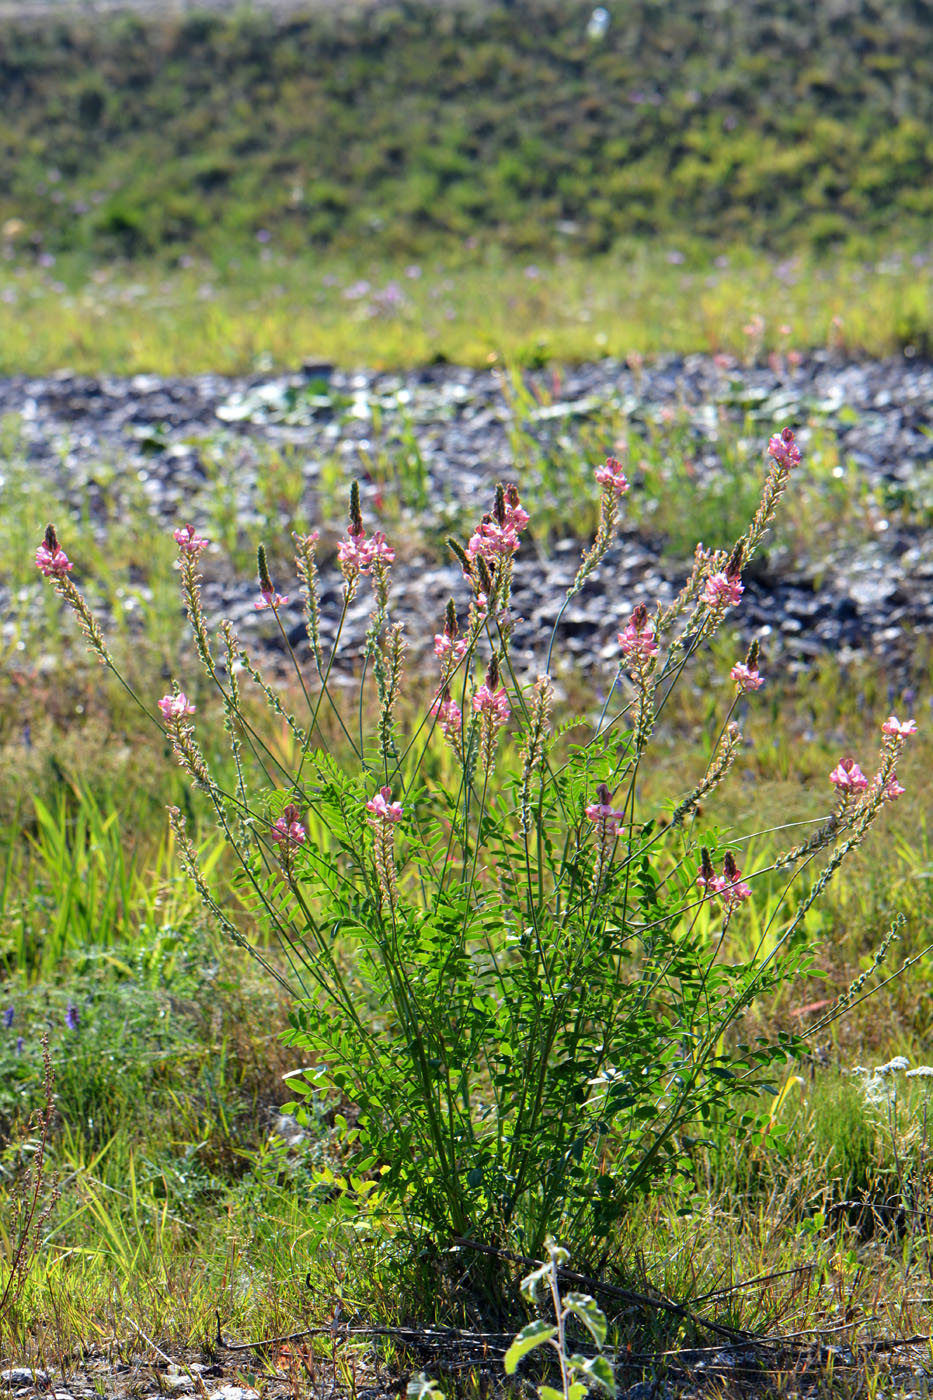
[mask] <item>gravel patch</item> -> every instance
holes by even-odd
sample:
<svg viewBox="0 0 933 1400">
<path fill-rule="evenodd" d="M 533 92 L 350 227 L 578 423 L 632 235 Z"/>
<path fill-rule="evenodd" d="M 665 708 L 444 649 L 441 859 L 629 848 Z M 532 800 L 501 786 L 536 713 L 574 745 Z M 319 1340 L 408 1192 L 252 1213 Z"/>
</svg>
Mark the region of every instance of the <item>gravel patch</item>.
<svg viewBox="0 0 933 1400">
<path fill-rule="evenodd" d="M 296 374 L 232 379 L 207 374 L 185 379 L 89 377 L 63 372 L 44 378 L 0 378 L 0 413 L 19 421 L 27 466 L 54 487 L 66 507 L 88 500 L 100 527 L 142 489 L 150 512 L 166 527 L 203 520 L 208 498 L 218 489 L 205 456 L 206 442 L 227 459 L 225 483 L 244 529 L 257 521 L 264 447 L 288 448 L 308 501 L 316 500 L 324 471 L 346 464 L 339 477 L 348 481 L 383 440 L 408 436 L 427 499 L 395 502 L 415 541 L 425 528 L 441 539 L 452 521 L 459 531 L 489 508 L 496 480 L 516 479 L 509 434 L 511 416 L 495 373 L 443 365 L 409 373 L 346 372 L 310 364 Z M 870 487 L 885 500 L 921 502 L 920 514 L 897 511 L 852 539 L 816 538 L 804 558 L 761 557 L 748 572 L 743 602 L 730 619 L 747 640 L 759 636 L 767 657 L 800 669 L 827 652 L 846 663 L 871 654 L 904 674 L 933 625 L 933 540 L 926 524 L 933 508 L 933 365 L 903 358 L 852 364 L 818 353 L 792 371 L 719 365 L 707 357 L 666 358 L 636 371 L 612 359 L 530 377 L 546 389 L 539 407 L 525 411 L 525 428 L 544 444 L 610 406 L 635 425 L 678 413 L 687 426 L 700 470 L 718 471 L 716 423 L 724 417 L 745 424 L 754 438 L 756 470 L 763 472 L 766 438 L 787 422 L 795 428 L 805 454 L 812 424 L 835 441 L 857 488 Z M 688 561 L 668 558 L 662 540 L 627 530 L 603 569 L 567 610 L 559 653 L 577 667 L 601 658 L 611 670 L 617 653 L 615 634 L 635 601 L 669 600 L 683 581 Z M 531 667 L 579 561 L 580 542 L 569 535 L 536 561 L 528 544 L 518 558 L 514 606 L 523 619 L 515 634 L 516 659 Z M 393 571 L 394 614 L 405 620 L 413 648 L 427 652 L 450 595 L 466 606 L 468 596 L 458 567 L 420 553 L 415 543 Z M 254 611 L 255 581 L 234 576 L 216 549 L 205 553 L 205 605 L 210 623 L 230 617 L 245 643 L 275 649 L 274 623 Z M 321 579 L 326 641 L 339 615 L 341 579 L 330 567 Z M 363 639 L 371 603 L 361 592 L 344 631 L 350 656 Z M 295 586 L 284 620 L 298 646 L 303 636 Z M 363 484 L 369 522 L 380 492 Z M 338 520 L 322 524 L 325 542 L 343 528 Z"/>
</svg>

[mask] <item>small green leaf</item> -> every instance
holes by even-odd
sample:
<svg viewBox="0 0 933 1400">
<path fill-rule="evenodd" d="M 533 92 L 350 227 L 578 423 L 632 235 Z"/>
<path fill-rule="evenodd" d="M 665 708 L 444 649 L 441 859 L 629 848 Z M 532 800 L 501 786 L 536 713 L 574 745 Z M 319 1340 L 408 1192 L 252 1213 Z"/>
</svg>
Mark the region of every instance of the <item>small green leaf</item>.
<svg viewBox="0 0 933 1400">
<path fill-rule="evenodd" d="M 538 1389 L 539 1400 L 565 1400 L 563 1392 L 547 1385 L 540 1385 Z"/>
<path fill-rule="evenodd" d="M 556 1336 L 557 1328 L 550 1325 L 541 1318 L 530 1323 L 520 1331 L 506 1353 L 504 1361 L 506 1375 L 514 1374 L 519 1361 L 536 1347 Z"/>
<path fill-rule="evenodd" d="M 598 1346 L 602 1346 L 606 1340 L 607 1326 L 605 1315 L 596 1303 L 593 1297 L 581 1293 L 571 1292 L 564 1299 L 564 1309 L 580 1319 L 591 1334 Z"/>
<path fill-rule="evenodd" d="M 615 1397 L 617 1389 L 615 1378 L 611 1365 L 605 1356 L 599 1356 L 587 1358 L 575 1353 L 571 1358 L 571 1365 L 575 1374 L 580 1374 L 607 1392 L 611 1397 Z"/>
<path fill-rule="evenodd" d="M 533 1303 L 535 1299 L 538 1285 L 550 1276 L 550 1264 L 542 1266 L 521 1280 L 520 1288 L 524 1297 Z"/>
</svg>

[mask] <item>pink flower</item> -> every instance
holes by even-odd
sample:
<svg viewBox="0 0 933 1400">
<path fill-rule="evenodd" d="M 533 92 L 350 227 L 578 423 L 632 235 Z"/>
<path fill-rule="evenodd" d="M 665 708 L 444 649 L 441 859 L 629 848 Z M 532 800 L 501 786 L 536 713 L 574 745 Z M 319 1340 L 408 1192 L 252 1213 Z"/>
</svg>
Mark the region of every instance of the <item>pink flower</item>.
<svg viewBox="0 0 933 1400">
<path fill-rule="evenodd" d="M 196 712 L 196 707 L 190 703 L 184 691 L 177 694 L 168 694 L 158 701 L 158 707 L 165 719 L 169 721 L 174 721 Z"/>
<path fill-rule="evenodd" d="M 902 723 L 892 713 L 885 721 L 882 725 L 882 731 L 887 735 L 904 737 L 918 733 L 916 723 L 912 720 L 908 720 Z"/>
<path fill-rule="evenodd" d="M 441 634 L 435 634 L 434 643 L 434 650 L 437 657 L 443 658 L 452 653 L 454 660 L 459 662 L 465 654 L 468 646 L 467 638 L 451 638 L 445 633 Z"/>
<path fill-rule="evenodd" d="M 719 892 L 727 906 L 731 906 L 751 898 L 751 891 L 748 885 L 741 881 L 741 873 L 731 853 L 727 852 L 724 858 L 723 877 Z"/>
<path fill-rule="evenodd" d="M 618 634 L 618 639 L 622 653 L 627 656 L 633 654 L 638 658 L 646 659 L 659 654 L 653 631 L 649 628 L 640 631 L 631 621 L 623 632 Z"/>
<path fill-rule="evenodd" d="M 445 739 L 456 747 L 459 741 L 462 730 L 462 712 L 454 700 L 449 697 L 436 696 L 430 707 L 430 713 L 436 716 Z"/>
<path fill-rule="evenodd" d="M 307 833 L 305 828 L 299 820 L 299 809 L 293 804 L 288 804 L 282 814 L 274 824 L 270 832 L 270 840 L 274 843 L 283 845 L 285 849 L 303 844 L 306 839 Z"/>
<path fill-rule="evenodd" d="M 623 810 L 613 808 L 609 799 L 609 788 L 605 785 L 600 785 L 599 795 L 602 800 L 592 803 L 585 808 L 585 815 L 589 821 L 600 826 L 605 836 L 614 836 L 617 832 L 624 819 L 625 814 Z"/>
<path fill-rule="evenodd" d="M 703 852 L 704 857 L 697 883 L 700 889 L 704 891 L 707 897 L 720 896 L 728 908 L 751 898 L 751 889 L 741 879 L 741 872 L 730 852 L 724 858 L 723 875 L 715 875 L 707 853 Z"/>
<path fill-rule="evenodd" d="M 864 791 L 868 786 L 868 780 L 854 760 L 848 757 L 841 760 L 829 776 L 831 782 L 844 792 L 853 791 Z"/>
<path fill-rule="evenodd" d="M 350 525 L 346 538 L 338 542 L 337 551 L 341 568 L 345 575 L 364 572 L 369 568 L 372 561 L 372 544 L 365 539 L 365 531 L 361 528 L 355 529 Z"/>
<path fill-rule="evenodd" d="M 712 608 L 733 606 L 737 605 L 745 588 L 737 577 L 730 577 L 724 572 L 720 571 L 710 575 L 707 579 L 702 601 Z"/>
<path fill-rule="evenodd" d="M 174 529 L 173 536 L 180 549 L 186 553 L 196 554 L 210 542 L 207 538 L 198 536 L 193 525 L 188 524 L 185 528 Z"/>
<path fill-rule="evenodd" d="M 513 507 L 507 504 L 506 515 L 506 525 L 518 534 L 527 527 L 530 520 L 530 515 L 520 504 L 516 503 Z"/>
<path fill-rule="evenodd" d="M 653 631 L 647 624 L 647 609 L 644 604 L 638 604 L 633 611 L 629 622 L 624 631 L 618 634 L 618 640 L 623 656 L 632 656 L 637 660 L 646 660 L 658 654 L 658 649 Z"/>
<path fill-rule="evenodd" d="M 898 782 L 896 772 L 891 774 L 885 786 L 883 796 L 883 800 L 895 800 L 905 793 L 906 789 Z"/>
<path fill-rule="evenodd" d="M 703 850 L 701 868 L 696 883 L 708 898 L 720 896 L 728 909 L 752 897 L 751 888 L 741 880 L 741 872 L 730 852 L 725 855 L 722 875 L 715 875 L 707 850 Z"/>
<path fill-rule="evenodd" d="M 260 599 L 254 603 L 255 610 L 264 610 L 268 608 L 276 609 L 280 606 L 287 604 L 289 597 L 280 595 L 271 587 L 260 589 Z"/>
<path fill-rule="evenodd" d="M 52 551 L 43 543 L 37 549 L 35 558 L 36 566 L 45 577 L 63 577 L 73 569 L 73 565 L 59 545 Z"/>
<path fill-rule="evenodd" d="M 760 676 L 757 666 L 749 666 L 743 661 L 733 666 L 730 674 L 742 691 L 749 691 L 756 690 L 764 684 L 764 678 Z"/>
<path fill-rule="evenodd" d="M 485 684 L 478 688 L 473 697 L 472 704 L 473 710 L 478 713 L 488 715 L 495 726 L 500 727 L 506 723 L 510 714 L 510 706 L 505 690 L 501 688 L 494 691 L 490 689 L 489 685 Z"/>
<path fill-rule="evenodd" d="M 505 488 L 505 517 L 504 524 L 512 529 L 518 534 L 527 527 L 530 520 L 530 515 L 521 505 L 517 488 L 513 483 Z"/>
<path fill-rule="evenodd" d="M 501 526 L 492 520 L 484 520 L 469 541 L 466 552 L 471 560 L 480 555 L 489 562 L 494 562 L 498 558 L 508 558 L 518 550 L 520 543 L 517 529 L 507 522 Z"/>
<path fill-rule="evenodd" d="M 370 567 L 377 562 L 387 565 L 392 563 L 396 557 L 394 549 L 389 545 L 383 532 L 375 532 L 368 544 L 369 554 L 369 564 L 365 567 Z"/>
<path fill-rule="evenodd" d="M 801 459 L 800 451 L 796 444 L 793 432 L 787 427 L 782 430 L 781 435 L 775 435 L 770 438 L 768 446 L 769 453 L 779 465 L 787 469 L 799 464 Z"/>
<path fill-rule="evenodd" d="M 398 801 L 391 802 L 391 788 L 385 785 L 371 800 L 366 803 L 366 809 L 376 818 L 387 823 L 395 823 L 402 820 L 403 812 L 402 804 Z"/>
<path fill-rule="evenodd" d="M 608 457 L 604 466 L 597 468 L 595 472 L 595 480 L 602 485 L 612 487 L 617 495 L 621 496 L 629 489 L 629 485 L 622 469 L 621 463 L 614 457 Z"/>
</svg>

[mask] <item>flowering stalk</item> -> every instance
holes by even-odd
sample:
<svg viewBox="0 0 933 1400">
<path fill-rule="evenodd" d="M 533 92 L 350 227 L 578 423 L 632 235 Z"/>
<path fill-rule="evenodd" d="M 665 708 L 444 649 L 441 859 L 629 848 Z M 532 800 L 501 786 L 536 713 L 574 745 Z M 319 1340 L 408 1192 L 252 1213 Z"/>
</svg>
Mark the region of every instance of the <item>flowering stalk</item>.
<svg viewBox="0 0 933 1400">
<path fill-rule="evenodd" d="M 654 675 L 657 663 L 658 647 L 654 630 L 649 626 L 646 606 L 640 602 L 634 609 L 627 627 L 617 635 L 623 659 L 620 663 L 620 672 L 626 660 L 635 686 L 636 702 L 634 741 L 636 755 L 640 754 L 648 742 L 654 719 Z"/>
<path fill-rule="evenodd" d="M 394 736 L 395 712 L 401 690 L 402 660 L 405 649 L 404 624 L 399 622 L 387 630 L 382 649 L 377 654 L 377 662 L 375 668 L 380 709 L 377 731 L 380 753 L 386 774 L 396 753 Z"/>
<path fill-rule="evenodd" d="M 403 807 L 399 801 L 392 802 L 391 787 L 383 786 L 375 796 L 366 803 L 367 821 L 373 836 L 373 847 L 378 886 L 383 899 L 388 905 L 393 917 L 398 903 L 397 875 L 394 856 L 394 826 L 403 819 Z"/>
<path fill-rule="evenodd" d="M 266 553 L 264 545 L 260 544 L 257 549 L 257 565 L 260 593 L 260 597 L 254 604 L 255 610 L 263 610 L 270 609 L 277 614 L 278 608 L 288 603 L 288 597 L 277 593 L 272 583 L 268 568 Z"/>
<path fill-rule="evenodd" d="M 493 770 L 495 753 L 498 746 L 499 730 L 507 723 L 511 711 L 505 689 L 499 687 L 499 661 L 494 655 L 487 670 L 485 684 L 477 689 L 472 699 L 472 709 L 480 716 L 480 763 L 487 782 Z"/>
<path fill-rule="evenodd" d="M 209 542 L 207 538 L 198 536 L 194 526 L 190 525 L 174 531 L 174 537 L 179 549 L 179 565 L 181 576 L 181 590 L 199 657 L 210 677 L 215 679 L 216 673 L 201 601 L 201 574 L 199 568 L 199 555 Z"/>
<path fill-rule="evenodd" d="M 522 772 L 519 803 L 520 824 L 526 840 L 532 830 L 531 785 L 535 774 L 543 769 L 549 744 L 553 698 L 553 690 L 549 676 L 543 674 L 538 677 L 535 685 L 522 754 Z"/>
<path fill-rule="evenodd" d="M 672 828 L 681 825 L 685 818 L 696 810 L 701 801 L 719 786 L 727 774 L 733 763 L 742 739 L 739 727 L 736 723 L 730 721 L 724 732 L 702 780 L 675 808 L 669 823 Z"/>
<path fill-rule="evenodd" d="M 593 897 L 598 896 L 603 889 L 620 827 L 625 819 L 625 810 L 612 808 L 612 790 L 604 782 L 597 787 L 598 801 L 587 806 L 584 811 L 587 818 L 596 827 L 596 851 L 591 886 Z"/>
<path fill-rule="evenodd" d="M 768 450 L 772 460 L 760 503 L 749 529 L 743 540 L 746 561 L 752 558 L 774 515 L 778 504 L 789 480 L 792 469 L 800 463 L 801 455 L 793 432 L 788 426 L 779 434 L 774 435 L 769 439 Z"/>
<path fill-rule="evenodd" d="M 600 499 L 599 518 L 594 541 L 583 554 L 579 568 L 567 592 L 565 605 L 578 593 L 586 580 L 596 569 L 605 557 L 614 540 L 617 528 L 621 498 L 629 490 L 629 485 L 619 461 L 610 455 L 603 466 L 595 470 L 595 478 L 602 488 Z"/>
<path fill-rule="evenodd" d="M 323 651 L 320 632 L 320 600 L 316 554 L 319 532 L 314 531 L 305 536 L 294 533 L 296 571 L 302 583 L 305 600 L 304 608 L 306 632 L 319 674 L 323 671 Z"/>
<path fill-rule="evenodd" d="M 195 706 L 189 702 L 185 694 L 176 690 L 159 700 L 158 707 L 163 717 L 165 729 L 179 764 L 191 777 L 196 787 L 208 792 L 220 799 L 203 754 L 195 741 L 193 725 L 185 722 L 186 718 L 195 712 Z"/>
<path fill-rule="evenodd" d="M 594 541 L 584 552 L 577 572 L 566 593 L 552 628 L 545 660 L 545 671 L 550 671 L 553 649 L 558 629 L 567 607 L 606 556 L 616 535 L 621 498 L 630 488 L 619 461 L 613 457 L 608 457 L 603 467 L 597 468 L 593 476 L 601 488 L 599 519 Z"/>
<path fill-rule="evenodd" d="M 462 734 L 463 722 L 461 709 L 452 698 L 449 687 L 445 686 L 432 702 L 429 712 L 436 717 L 445 741 L 458 758 L 462 758 Z"/>
<path fill-rule="evenodd" d="M 37 549 L 35 559 L 36 565 L 44 576 L 51 579 L 56 592 L 69 604 L 87 640 L 89 648 L 101 663 L 116 672 L 112 657 L 106 645 L 102 632 L 85 599 L 68 576 L 74 566 L 59 544 L 54 526 L 48 523 L 42 544 Z"/>
<path fill-rule="evenodd" d="M 284 874 L 291 884 L 294 879 L 294 856 L 306 840 L 307 830 L 300 820 L 300 811 L 295 804 L 289 803 L 283 810 L 282 814 L 272 825 L 268 838 L 277 848 L 278 857 Z"/>
<path fill-rule="evenodd" d="M 459 631 L 455 602 L 451 598 L 446 605 L 444 632 L 434 635 L 434 652 L 441 662 L 441 673 L 439 691 L 448 685 L 453 674 L 466 654 L 469 646 L 467 639 L 458 635 Z"/>
</svg>

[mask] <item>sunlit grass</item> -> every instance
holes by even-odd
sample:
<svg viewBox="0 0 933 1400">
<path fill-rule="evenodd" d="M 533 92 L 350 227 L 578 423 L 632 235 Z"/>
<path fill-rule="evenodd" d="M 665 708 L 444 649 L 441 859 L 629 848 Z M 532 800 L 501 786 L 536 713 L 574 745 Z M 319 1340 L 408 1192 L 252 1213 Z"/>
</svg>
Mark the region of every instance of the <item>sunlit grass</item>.
<svg viewBox="0 0 933 1400">
<path fill-rule="evenodd" d="M 321 359 L 345 366 L 412 367 L 436 360 L 485 367 L 493 356 L 516 362 L 583 361 L 606 356 L 717 353 L 743 358 L 826 347 L 851 355 L 888 355 L 907 347 L 924 352 L 932 330 L 930 263 L 913 248 L 883 259 L 842 254 L 820 260 L 803 256 L 780 261 L 734 249 L 713 258 L 707 250 L 676 266 L 648 243 L 636 243 L 609 256 L 532 264 L 492 252 L 405 266 L 288 257 L 269 251 L 216 266 L 205 263 L 174 270 L 158 263 L 104 266 L 89 273 L 85 264 L 64 260 L 52 270 L 0 262 L 0 372 L 41 373 L 67 365 L 81 372 L 188 374 L 209 371 L 233 374 Z"/>
</svg>

